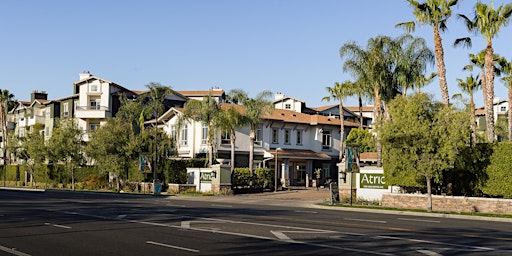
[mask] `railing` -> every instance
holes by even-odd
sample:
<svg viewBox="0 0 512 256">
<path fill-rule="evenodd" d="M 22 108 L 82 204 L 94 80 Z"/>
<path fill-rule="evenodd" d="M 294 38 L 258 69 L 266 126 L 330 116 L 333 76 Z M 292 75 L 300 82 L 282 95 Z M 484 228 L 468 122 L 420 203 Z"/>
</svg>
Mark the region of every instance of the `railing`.
<svg viewBox="0 0 512 256">
<path fill-rule="evenodd" d="M 109 111 L 109 108 L 105 106 L 77 106 L 76 109 L 78 111 L 82 110 L 83 111 L 95 110 L 100 111 Z"/>
</svg>

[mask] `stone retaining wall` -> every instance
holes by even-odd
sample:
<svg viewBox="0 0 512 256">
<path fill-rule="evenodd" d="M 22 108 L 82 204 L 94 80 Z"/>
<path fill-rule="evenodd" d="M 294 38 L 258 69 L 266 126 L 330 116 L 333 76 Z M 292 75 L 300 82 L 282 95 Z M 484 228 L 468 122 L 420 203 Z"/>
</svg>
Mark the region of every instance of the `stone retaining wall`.
<svg viewBox="0 0 512 256">
<path fill-rule="evenodd" d="M 512 199 L 503 199 L 485 198 L 471 197 L 449 196 L 444 196 L 432 195 L 432 205 L 433 211 L 454 212 L 474 212 L 498 214 L 512 214 Z M 382 198 L 382 206 L 387 207 L 407 209 L 427 209 L 427 196 L 422 194 L 407 194 L 385 193 Z"/>
</svg>

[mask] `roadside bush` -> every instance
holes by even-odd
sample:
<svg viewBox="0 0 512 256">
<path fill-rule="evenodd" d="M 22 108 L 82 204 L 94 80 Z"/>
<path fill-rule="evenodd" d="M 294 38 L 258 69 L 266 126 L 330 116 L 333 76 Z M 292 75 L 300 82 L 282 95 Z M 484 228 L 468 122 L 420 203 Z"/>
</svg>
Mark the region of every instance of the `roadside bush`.
<svg viewBox="0 0 512 256">
<path fill-rule="evenodd" d="M 255 188 L 270 189 L 274 189 L 274 170 L 265 168 L 255 168 L 254 171 L 255 181 L 254 186 Z M 243 188 L 249 187 L 252 179 L 251 177 L 249 168 L 235 168 L 234 179 L 234 187 Z"/>
<path fill-rule="evenodd" d="M 512 198 L 512 183 L 510 182 L 512 179 L 512 172 L 510 167 L 512 166 L 512 158 L 510 157 L 512 154 L 512 143 L 508 142 L 503 142 L 499 143 L 492 144 L 492 154 L 490 157 L 490 163 L 486 169 L 486 174 L 488 175 L 488 179 L 486 183 L 482 187 L 482 192 L 487 195 L 494 197 Z"/>
</svg>

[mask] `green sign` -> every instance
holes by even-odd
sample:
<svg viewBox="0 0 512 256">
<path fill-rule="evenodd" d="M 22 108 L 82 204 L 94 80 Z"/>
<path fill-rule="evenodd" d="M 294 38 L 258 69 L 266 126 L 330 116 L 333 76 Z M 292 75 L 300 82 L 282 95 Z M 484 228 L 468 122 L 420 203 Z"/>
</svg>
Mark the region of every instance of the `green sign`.
<svg viewBox="0 0 512 256">
<path fill-rule="evenodd" d="M 212 177 L 211 172 L 201 172 L 200 175 L 200 182 L 203 183 L 211 183 L 212 181 Z"/>
<path fill-rule="evenodd" d="M 385 178 L 383 174 L 367 173 L 360 173 L 360 188 L 377 189 L 387 189 L 388 187 L 385 181 Z"/>
</svg>

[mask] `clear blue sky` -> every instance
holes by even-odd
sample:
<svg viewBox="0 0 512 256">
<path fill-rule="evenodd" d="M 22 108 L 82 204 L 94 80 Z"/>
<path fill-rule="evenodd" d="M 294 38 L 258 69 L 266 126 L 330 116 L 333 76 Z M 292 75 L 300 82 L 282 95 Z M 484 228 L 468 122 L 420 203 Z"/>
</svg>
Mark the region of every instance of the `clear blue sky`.
<svg viewBox="0 0 512 256">
<path fill-rule="evenodd" d="M 178 90 L 205 90 L 216 86 L 228 91 L 235 88 L 243 89 L 253 96 L 264 90 L 280 93 L 305 101 L 311 108 L 335 103 L 321 102 L 322 97 L 327 95 L 326 86 L 352 79 L 350 75 L 342 72 L 342 61 L 339 56 L 339 49 L 345 42 L 354 41 L 365 47 L 368 39 L 379 35 L 398 36 L 404 31 L 393 26 L 400 22 L 414 20 L 412 9 L 405 0 L 202 0 L 86 0 L 44 0 L 3 0 L 0 4 L 1 39 L 0 44 L 0 88 L 10 90 L 20 100 L 29 100 L 32 90 L 46 90 L 51 100 L 71 95 L 79 73 L 86 70 L 95 75 L 134 90 L 143 90 L 148 82 L 158 82 Z M 468 53 L 476 53 L 485 47 L 485 41 L 475 35 L 472 49 L 452 48 L 454 39 L 469 35 L 461 21 L 453 17 L 448 24 L 449 30 L 443 34 L 449 91 L 450 95 L 460 92 L 456 84 L 456 78 L 464 78 L 471 73 L 460 71 L 468 62 Z M 495 52 L 511 60 L 512 25 L 508 25 L 494 40 Z M 462 0 L 453 12 L 470 15 L 476 1 Z M 429 46 L 433 48 L 431 27 L 420 27 L 413 35 L 427 39 Z M 495 86 L 496 96 L 506 100 L 507 90 L 498 77 Z M 440 100 L 439 84 L 437 79 L 425 89 Z M 475 94 L 477 106 L 482 106 L 481 91 Z M 347 104 L 356 105 L 356 99 L 349 99 Z M 496 6 L 509 1 L 494 0 Z"/>
</svg>

